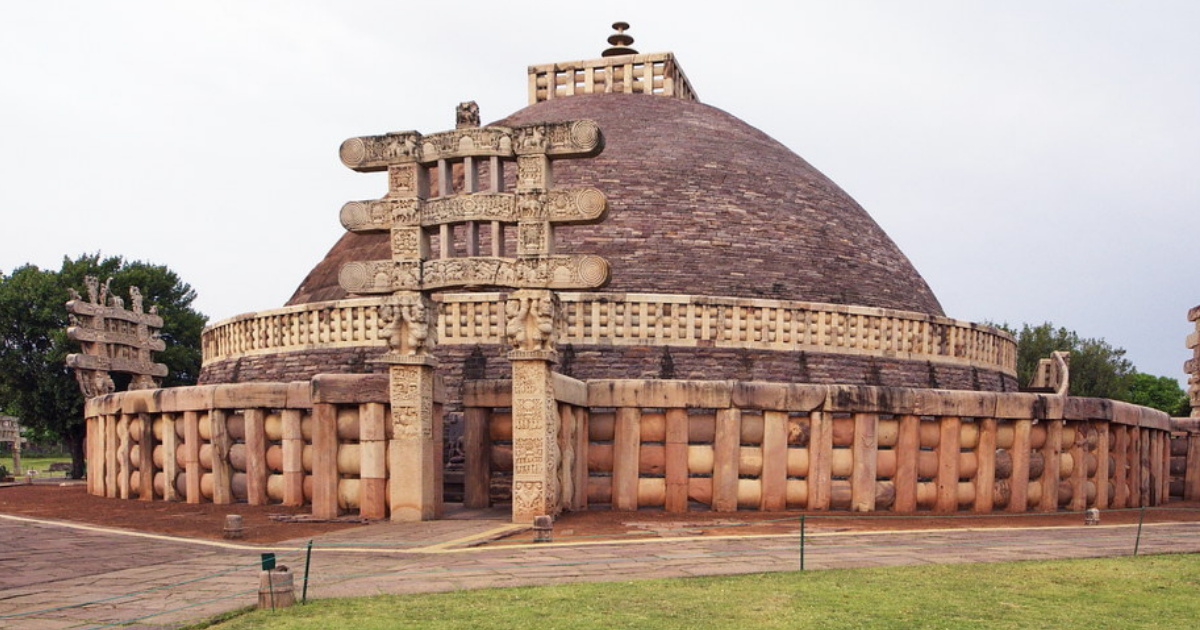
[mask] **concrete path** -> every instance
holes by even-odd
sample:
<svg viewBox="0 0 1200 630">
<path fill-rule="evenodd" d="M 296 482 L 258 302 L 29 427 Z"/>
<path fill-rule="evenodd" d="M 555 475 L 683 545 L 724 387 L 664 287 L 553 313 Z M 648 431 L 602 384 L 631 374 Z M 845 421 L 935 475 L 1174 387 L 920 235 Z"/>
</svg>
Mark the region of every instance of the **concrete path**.
<svg viewBox="0 0 1200 630">
<path fill-rule="evenodd" d="M 543 545 L 478 545 L 512 529 L 502 518 L 406 524 L 382 523 L 325 535 L 315 540 L 308 597 L 317 598 L 585 581 L 602 581 L 798 570 L 800 560 L 798 532 L 742 536 L 679 536 L 614 542 L 591 539 L 561 540 Z M 39 630 L 107 627 L 128 622 L 132 628 L 167 628 L 252 604 L 257 596 L 259 552 L 272 551 L 297 574 L 297 592 L 303 570 L 303 540 L 271 548 L 181 539 L 0 515 L 0 628 Z M 1137 525 L 1095 527 L 975 529 L 856 533 L 809 528 L 805 553 L 806 569 L 1131 555 Z M 1145 525 L 1140 553 L 1200 552 L 1200 523 Z"/>
</svg>

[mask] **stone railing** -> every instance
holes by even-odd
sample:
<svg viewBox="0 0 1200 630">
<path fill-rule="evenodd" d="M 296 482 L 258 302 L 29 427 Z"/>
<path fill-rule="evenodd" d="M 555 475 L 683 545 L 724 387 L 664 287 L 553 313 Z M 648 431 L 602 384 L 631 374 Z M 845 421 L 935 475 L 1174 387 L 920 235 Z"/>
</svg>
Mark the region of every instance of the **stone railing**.
<svg viewBox="0 0 1200 630">
<path fill-rule="evenodd" d="M 1194 423 L 1175 421 L 1155 410 L 1114 401 L 1045 394 L 725 381 L 615 380 L 580 381 L 555 374 L 553 380 L 557 454 L 553 459 L 562 506 L 578 511 L 596 503 L 623 510 L 651 507 L 684 512 L 692 501 L 719 511 L 804 509 L 882 512 L 1015 512 L 1159 505 L 1173 495 L 1195 498 L 1200 490 L 1200 447 Z M 130 391 L 93 398 L 86 405 L 89 492 L 104 497 L 192 502 L 310 505 L 315 516 L 332 517 L 344 511 L 375 520 L 388 516 L 388 484 L 405 483 L 400 467 L 387 464 L 392 440 L 387 375 L 319 375 L 310 382 L 236 384 Z M 510 501 L 513 465 L 528 455 L 513 434 L 511 383 L 502 381 L 471 381 L 464 390 L 465 500 L 470 507 Z M 434 416 L 440 417 L 441 390 L 434 388 Z"/>
<path fill-rule="evenodd" d="M 989 326 L 905 311 L 806 302 L 653 294 L 589 293 L 559 293 L 564 313 L 564 334 L 559 343 L 588 345 L 713 347 L 795 351 L 870 356 L 976 367 L 1015 375 L 1016 345 L 1010 335 Z M 365 298 L 295 306 L 239 316 L 210 325 L 203 334 L 204 364 L 247 356 L 327 348 L 384 346 L 378 312 L 380 298 Z M 438 343 L 448 345 L 500 344 L 504 342 L 504 294 L 498 293 L 441 294 L 438 323 Z"/>
<path fill-rule="evenodd" d="M 599 93 L 628 93 L 651 94 L 696 101 L 700 100 L 671 53 L 623 55 L 583 61 L 565 62 L 530 66 L 528 70 L 529 84 L 529 104 L 577 95 Z"/>
<path fill-rule="evenodd" d="M 232 384 L 129 391 L 89 399 L 85 407 L 87 434 L 88 490 L 93 495 L 127 499 L 228 503 L 311 505 L 314 515 L 332 517 L 343 511 L 355 511 L 365 518 L 385 519 L 388 508 L 387 485 L 389 478 L 387 451 L 392 426 L 388 418 L 388 375 L 319 375 L 310 382 Z M 434 390 L 435 415 L 440 416 L 441 391 Z M 434 437 L 436 452 L 441 453 L 440 425 Z"/>
<path fill-rule="evenodd" d="M 1169 417 L 1158 411 L 1114 401 L 1057 395 L 718 381 L 588 381 L 586 414 L 588 478 L 586 503 L 605 504 L 624 511 L 651 506 L 684 513 L 693 500 L 719 511 L 804 509 L 811 510 L 978 512 L 1132 507 L 1166 502 L 1170 477 Z M 513 454 L 511 416 L 505 381 L 478 382 L 465 393 L 466 412 L 489 429 L 477 433 L 489 441 L 467 451 L 487 458 L 487 466 L 469 460 L 467 484 L 479 486 L 511 473 Z"/>
</svg>

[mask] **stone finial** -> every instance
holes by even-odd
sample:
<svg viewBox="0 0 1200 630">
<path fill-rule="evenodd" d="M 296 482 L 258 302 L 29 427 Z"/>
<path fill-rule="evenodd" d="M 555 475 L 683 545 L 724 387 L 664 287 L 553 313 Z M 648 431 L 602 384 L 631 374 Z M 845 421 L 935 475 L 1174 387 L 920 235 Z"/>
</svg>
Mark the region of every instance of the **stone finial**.
<svg viewBox="0 0 1200 630">
<path fill-rule="evenodd" d="M 480 127 L 480 114 L 478 104 L 474 101 L 468 101 L 459 104 L 456 109 L 456 129 L 471 128 L 475 128 Z"/>
<path fill-rule="evenodd" d="M 624 32 L 631 26 L 626 22 L 619 21 L 612 24 L 612 28 L 618 32 L 609 36 L 607 40 L 611 47 L 604 50 L 601 54 L 602 57 L 607 57 L 638 54 L 636 50 L 629 47 L 634 41 L 633 37 Z"/>
</svg>

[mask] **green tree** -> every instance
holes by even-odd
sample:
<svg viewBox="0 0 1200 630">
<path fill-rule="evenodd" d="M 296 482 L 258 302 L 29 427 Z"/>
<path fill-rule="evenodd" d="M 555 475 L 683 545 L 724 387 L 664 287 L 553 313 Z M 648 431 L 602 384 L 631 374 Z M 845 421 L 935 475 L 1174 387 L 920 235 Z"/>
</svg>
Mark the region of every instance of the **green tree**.
<svg viewBox="0 0 1200 630">
<path fill-rule="evenodd" d="M 1138 372 L 1133 375 L 1128 401 L 1132 403 L 1154 408 L 1165 412 L 1174 417 L 1187 417 L 1190 412 L 1190 402 L 1186 392 L 1175 379 L 1163 376 L 1155 376 Z"/>
<path fill-rule="evenodd" d="M 1133 365 L 1125 356 L 1126 350 L 1111 345 L 1102 339 L 1082 338 L 1075 332 L 1062 327 L 1055 328 L 1050 322 L 1035 326 L 1024 324 L 1019 331 L 1004 325 L 997 326 L 1016 336 L 1018 347 L 1017 366 L 1019 383 L 1023 386 L 1028 385 L 1035 372 L 1039 360 L 1050 356 L 1053 351 L 1070 351 L 1070 395 L 1108 398 L 1118 400 L 1128 400 L 1135 370 Z"/>
<path fill-rule="evenodd" d="M 88 275 L 113 279 L 111 289 L 115 295 L 128 296 L 129 286 L 139 286 L 146 306 L 156 305 L 164 321 L 162 336 L 167 345 L 166 351 L 157 354 L 155 360 L 167 364 L 169 372 L 163 386 L 193 384 L 198 376 L 200 364 L 200 335 L 207 318 L 190 307 L 197 294 L 168 267 L 138 261 L 126 262 L 122 258 L 88 254 L 72 260 L 65 257 L 59 271 L 43 270 L 33 265 L 20 266 L 7 276 L 0 272 L 0 405 L 21 418 L 23 424 L 42 434 L 58 436 L 70 446 L 73 462 L 72 477 L 79 478 L 83 473 L 85 426 L 83 419 L 83 399 L 71 370 L 65 366 L 66 354 L 79 351 L 78 345 L 66 338 L 68 288 L 82 290 L 84 277 Z"/>
</svg>

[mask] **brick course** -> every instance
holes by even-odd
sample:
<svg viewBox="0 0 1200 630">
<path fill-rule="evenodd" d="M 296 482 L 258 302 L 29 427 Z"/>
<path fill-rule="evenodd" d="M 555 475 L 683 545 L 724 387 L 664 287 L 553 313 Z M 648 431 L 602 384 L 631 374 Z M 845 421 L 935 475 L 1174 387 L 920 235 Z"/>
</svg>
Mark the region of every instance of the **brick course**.
<svg viewBox="0 0 1200 630">
<path fill-rule="evenodd" d="M 727 379 L 826 384 L 845 383 L 905 387 L 997 391 L 1015 391 L 1018 385 L 1013 377 L 992 371 L 967 367 L 880 358 L 817 353 L 705 348 L 579 346 L 567 344 L 559 347 L 559 371 L 579 379 L 621 379 L 662 378 L 708 380 Z M 328 349 L 248 357 L 209 364 L 201 370 L 201 384 L 217 383 L 306 380 L 319 373 L 351 373 L 386 372 L 386 367 L 369 361 L 383 351 L 379 348 Z M 464 375 L 474 379 L 508 379 L 512 373 L 505 346 L 441 346 L 435 351 L 447 389 L 451 411 L 457 409 Z"/>
</svg>

